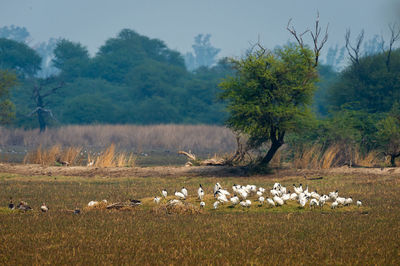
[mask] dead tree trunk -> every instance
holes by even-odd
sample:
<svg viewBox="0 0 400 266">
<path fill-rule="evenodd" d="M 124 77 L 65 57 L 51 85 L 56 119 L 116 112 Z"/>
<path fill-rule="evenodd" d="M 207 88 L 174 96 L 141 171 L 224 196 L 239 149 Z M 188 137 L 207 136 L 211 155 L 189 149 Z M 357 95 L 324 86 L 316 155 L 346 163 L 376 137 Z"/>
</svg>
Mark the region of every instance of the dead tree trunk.
<svg viewBox="0 0 400 266">
<path fill-rule="evenodd" d="M 37 114 L 40 131 L 41 133 L 45 131 L 47 126 L 45 115 L 49 114 L 51 118 L 55 119 L 51 110 L 45 108 L 48 104 L 49 103 L 45 101 L 45 98 L 51 95 L 57 91 L 58 89 L 62 88 L 63 84 L 62 83 L 58 86 L 54 87 L 50 90 L 44 93 L 42 92 L 44 88 L 43 84 L 39 85 L 35 85 L 32 91 L 32 99 L 34 100 L 36 107 L 30 114 L 30 116 L 36 113 Z M 47 80 L 43 83 L 45 84 L 50 81 L 48 80 Z"/>
</svg>

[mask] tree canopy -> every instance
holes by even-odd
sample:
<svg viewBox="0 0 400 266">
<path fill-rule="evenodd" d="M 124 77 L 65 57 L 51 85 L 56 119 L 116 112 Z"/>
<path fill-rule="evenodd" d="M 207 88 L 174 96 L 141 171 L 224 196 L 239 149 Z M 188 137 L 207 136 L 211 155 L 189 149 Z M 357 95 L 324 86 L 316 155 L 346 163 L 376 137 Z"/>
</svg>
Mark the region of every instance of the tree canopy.
<svg viewBox="0 0 400 266">
<path fill-rule="evenodd" d="M 34 76 L 39 69 L 40 71 L 41 59 L 37 52 L 25 44 L 15 41 L 3 38 L 0 38 L 0 69 L 7 69 L 16 71 L 18 75 L 30 76 Z"/>
<path fill-rule="evenodd" d="M 266 164 L 270 161 L 277 150 L 284 142 L 284 135 L 294 129 L 295 122 L 300 117 L 308 114 L 308 106 L 311 102 L 317 79 L 317 71 L 314 65 L 314 52 L 308 48 L 292 44 L 277 49 L 272 52 L 261 50 L 250 52 L 245 58 L 231 61 L 236 71 L 236 75 L 223 81 L 220 86 L 224 90 L 221 97 L 227 101 L 227 105 L 230 115 L 227 121 L 227 125 L 234 130 L 248 134 L 250 146 L 257 148 L 271 140 L 271 147 L 260 163 Z"/>
<path fill-rule="evenodd" d="M 14 74 L 7 72 L 9 71 L 0 70 L 0 125 L 9 124 L 13 119 L 15 115 L 15 107 L 13 103 L 11 102 L 10 98 L 10 94 L 9 92 L 11 87 L 13 87 L 16 83 L 16 78 Z"/>
</svg>

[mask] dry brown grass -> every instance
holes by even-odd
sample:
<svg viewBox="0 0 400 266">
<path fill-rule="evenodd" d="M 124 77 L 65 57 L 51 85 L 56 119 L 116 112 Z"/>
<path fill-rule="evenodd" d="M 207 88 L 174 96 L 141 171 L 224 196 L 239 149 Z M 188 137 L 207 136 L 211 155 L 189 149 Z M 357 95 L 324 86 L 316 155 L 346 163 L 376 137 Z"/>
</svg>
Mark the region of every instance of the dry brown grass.
<svg viewBox="0 0 400 266">
<path fill-rule="evenodd" d="M 134 167 L 136 158 L 132 153 L 128 154 L 124 152 L 116 153 L 115 146 L 115 144 L 112 144 L 94 160 L 94 166 L 99 167 Z M 88 157 L 88 161 L 90 161 L 90 157 Z"/>
<path fill-rule="evenodd" d="M 320 159 L 321 155 L 321 146 L 319 145 L 313 145 L 313 146 L 305 148 L 300 149 L 296 151 L 294 156 L 293 163 L 294 167 L 303 169 L 308 168 L 318 168 L 319 166 Z"/>
<path fill-rule="evenodd" d="M 187 178 L 181 176 L 160 178 L 161 173 L 146 177 L 106 178 L 99 176 L 64 177 L 34 176 L 15 174 L 0 174 L 0 216 L 1 231 L 0 265 L 115 265 L 158 265 L 162 264 L 173 265 L 277 265 L 399 265 L 400 223 L 400 202 L 397 196 L 400 188 L 400 181 L 395 175 L 343 174 L 325 174 L 323 180 L 304 181 L 303 175 L 300 171 L 297 176 L 293 176 L 215 177 L 194 176 Z M 286 186 L 296 183 L 307 185 L 323 194 L 337 188 L 342 196 L 351 195 L 355 199 L 363 200 L 364 207 L 360 208 L 353 206 L 330 210 L 328 205 L 322 210 L 300 209 L 296 206 L 285 205 L 278 208 L 269 208 L 255 204 L 248 209 L 222 205 L 216 210 L 212 209 L 212 188 L 217 181 L 227 188 L 238 182 L 253 184 L 267 188 L 278 182 Z M 185 184 L 189 192 L 189 201 L 197 207 L 196 193 L 199 183 L 203 184 L 206 195 L 206 206 L 201 215 L 168 214 L 164 211 L 154 212 L 152 208 L 159 208 L 151 199 L 159 193 L 158 189 L 166 188 L 171 193 Z M 86 210 L 88 201 L 106 199 L 110 202 L 122 202 L 132 197 L 143 200 L 143 204 L 132 211 L 117 211 L 100 209 Z M 26 200 L 33 208 L 32 212 L 9 211 L 1 206 L 7 206 L 10 195 L 16 200 Z M 50 211 L 42 214 L 38 208 L 44 200 L 49 205 Z M 82 210 L 80 216 L 67 212 L 76 206 Z"/>
<path fill-rule="evenodd" d="M 98 153 L 101 154 L 92 160 L 90 153 L 88 153 L 87 162 L 83 157 L 82 148 L 78 147 L 69 147 L 62 149 L 60 145 L 55 145 L 49 148 L 50 149 L 45 149 L 40 146 L 36 149 L 30 152 L 28 152 L 24 159 L 23 163 L 39 164 L 44 165 L 54 165 L 58 163 L 62 164 L 67 163 L 67 165 L 84 165 L 90 162 L 94 162 L 94 166 L 99 167 L 134 167 L 136 158 L 132 153 L 128 154 L 129 153 L 122 152 L 116 153 L 115 148 L 115 144 L 111 144 L 109 147 L 102 152 Z"/>
<path fill-rule="evenodd" d="M 292 164 L 295 168 L 306 169 L 325 169 L 347 165 L 354 165 L 366 167 L 371 167 L 380 165 L 383 163 L 383 159 L 379 152 L 375 151 L 371 151 L 363 156 L 358 148 L 353 146 L 339 143 L 327 147 L 324 151 L 320 145 L 314 145 L 307 147 L 303 147 L 295 152 Z"/>
<path fill-rule="evenodd" d="M 368 167 L 374 167 L 382 165 L 384 162 L 384 158 L 383 158 L 381 153 L 377 151 L 370 151 L 364 156 L 359 157 L 357 161 L 357 164 L 361 166 Z"/>
<path fill-rule="evenodd" d="M 47 149 L 43 148 L 40 146 L 36 149 L 32 151 L 28 152 L 24 158 L 23 163 L 28 163 L 46 165 L 53 165 L 57 163 L 65 162 L 69 165 L 79 165 L 79 160 L 81 148 L 79 147 L 69 147 L 62 150 L 61 145 L 55 145 Z"/>
<path fill-rule="evenodd" d="M 114 142 L 125 150 L 134 150 L 139 152 L 155 150 L 158 151 L 166 151 L 191 150 L 196 153 L 233 152 L 236 147 L 236 142 L 233 133 L 225 127 L 221 126 L 199 125 L 178 125 L 171 124 L 167 125 L 154 125 L 148 126 L 126 125 L 94 125 L 80 126 L 74 125 L 48 129 L 40 135 L 38 130 L 11 129 L 0 127 L 0 146 L 22 146 L 31 149 L 39 146 L 48 147 L 58 144 L 64 147 L 72 146 L 77 147 L 87 147 L 104 149 Z"/>
<path fill-rule="evenodd" d="M 52 165 L 56 162 L 59 157 L 61 153 L 61 146 L 59 145 L 55 145 L 48 149 L 41 148 L 43 147 L 41 146 L 40 145 L 37 149 L 30 152 L 26 155 L 23 162 L 25 163 L 29 163 L 45 165 Z"/>
</svg>

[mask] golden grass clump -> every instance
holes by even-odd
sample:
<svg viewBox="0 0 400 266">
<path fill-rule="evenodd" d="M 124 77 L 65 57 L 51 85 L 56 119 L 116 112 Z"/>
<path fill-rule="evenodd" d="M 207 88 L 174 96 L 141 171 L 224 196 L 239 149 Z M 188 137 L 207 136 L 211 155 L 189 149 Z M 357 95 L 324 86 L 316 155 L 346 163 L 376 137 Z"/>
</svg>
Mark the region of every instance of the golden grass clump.
<svg viewBox="0 0 400 266">
<path fill-rule="evenodd" d="M 379 152 L 377 151 L 370 151 L 364 156 L 358 159 L 357 164 L 361 166 L 368 167 L 375 167 L 381 164 L 382 163 L 382 159 Z"/>
<path fill-rule="evenodd" d="M 63 150 L 60 156 L 60 160 L 64 162 L 67 162 L 72 165 L 76 163 L 82 149 L 81 147 L 69 147 Z"/>
<path fill-rule="evenodd" d="M 297 151 L 295 153 L 293 161 L 293 165 L 297 168 L 305 169 L 306 168 L 318 168 L 321 155 L 321 146 L 319 145 L 312 145 L 314 146 L 304 148 Z"/>
<path fill-rule="evenodd" d="M 36 149 L 32 151 L 28 152 L 24 158 L 23 163 L 28 163 L 46 165 L 53 165 L 59 163 L 69 165 L 75 165 L 80 154 L 81 148 L 79 147 L 71 147 L 64 149 L 61 148 L 61 145 L 57 144 L 58 145 L 54 145 L 48 149 L 44 149 L 41 145 Z"/>
<path fill-rule="evenodd" d="M 293 164 L 294 168 L 306 169 L 304 168 L 313 169 L 326 169 L 334 167 L 339 167 L 344 165 L 353 166 L 373 167 L 379 165 L 382 160 L 379 152 L 375 151 L 371 151 L 363 156 L 357 147 L 343 143 L 336 143 L 324 149 L 318 144 L 307 147 L 303 147 L 299 149 L 294 153 Z"/>
<path fill-rule="evenodd" d="M 115 145 L 114 143 L 98 156 L 95 160 L 94 166 L 99 167 L 134 167 L 136 158 L 132 153 L 128 155 L 128 154 L 124 152 L 116 153 L 115 149 Z M 92 162 L 90 160 L 90 156 L 88 156 L 88 162 Z"/>
<path fill-rule="evenodd" d="M 55 163 L 59 157 L 60 156 L 61 146 L 59 145 L 55 145 L 48 149 L 44 149 L 40 146 L 35 150 L 28 152 L 24 159 L 23 163 L 29 163 L 45 165 L 51 165 Z"/>
<path fill-rule="evenodd" d="M 113 143 L 100 155 L 96 158 L 95 162 L 95 166 L 98 167 L 114 167 L 115 165 L 114 156 L 115 158 L 115 144 Z"/>
</svg>

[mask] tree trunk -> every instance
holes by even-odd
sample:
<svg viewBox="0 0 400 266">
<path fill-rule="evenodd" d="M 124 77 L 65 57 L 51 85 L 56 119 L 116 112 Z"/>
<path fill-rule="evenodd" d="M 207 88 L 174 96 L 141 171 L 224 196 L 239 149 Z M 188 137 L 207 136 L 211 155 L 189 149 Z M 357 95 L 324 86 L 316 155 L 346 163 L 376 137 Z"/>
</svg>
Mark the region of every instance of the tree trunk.
<svg viewBox="0 0 400 266">
<path fill-rule="evenodd" d="M 390 162 L 392 167 L 395 167 L 396 166 L 395 161 L 396 158 L 400 156 L 400 153 L 396 154 L 390 154 L 391 159 Z"/>
<path fill-rule="evenodd" d="M 278 133 L 278 137 L 275 129 L 272 129 L 270 134 L 271 138 L 271 146 L 266 155 L 261 161 L 260 164 L 263 165 L 267 165 L 272 159 L 275 154 L 278 150 L 284 143 L 284 139 L 285 131 Z"/>
<path fill-rule="evenodd" d="M 39 125 L 40 127 L 40 131 L 41 133 L 45 131 L 46 127 L 46 123 L 45 121 L 44 114 L 43 110 L 39 109 L 37 112 Z"/>
</svg>

